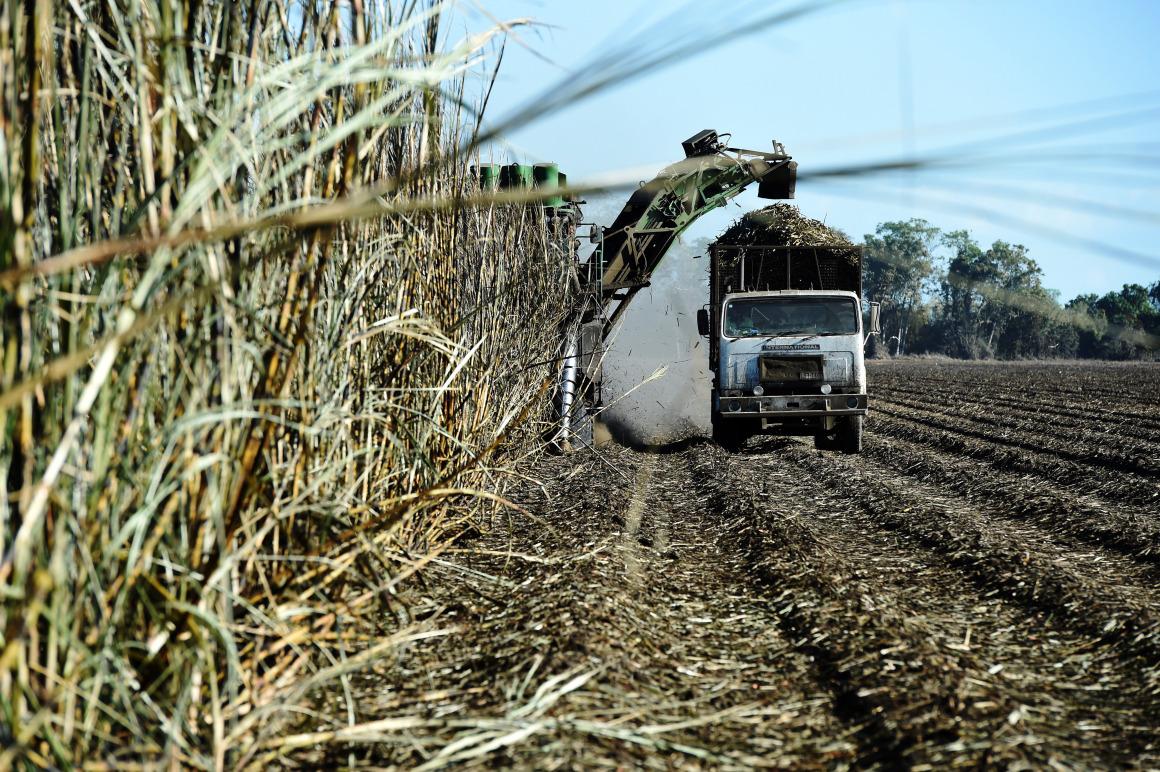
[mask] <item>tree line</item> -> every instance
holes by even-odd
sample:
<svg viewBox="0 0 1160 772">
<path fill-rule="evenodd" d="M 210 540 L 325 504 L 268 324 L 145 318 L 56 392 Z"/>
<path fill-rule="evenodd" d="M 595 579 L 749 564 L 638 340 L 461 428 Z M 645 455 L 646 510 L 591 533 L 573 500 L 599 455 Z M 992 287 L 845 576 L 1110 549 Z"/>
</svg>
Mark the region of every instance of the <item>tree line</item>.
<svg viewBox="0 0 1160 772">
<path fill-rule="evenodd" d="M 1043 358 L 1155 359 L 1160 349 L 1160 280 L 1150 285 L 1126 284 L 1117 292 L 1082 294 L 1062 304 L 1057 290 L 1044 287 L 1042 270 L 1024 246 L 999 240 L 984 249 L 966 230 L 944 231 L 918 218 L 902 222 L 885 222 L 865 236 L 864 295 L 882 304 L 883 339 L 871 343 L 873 354 L 907 354 L 936 353 L 964 359 L 1000 359 Z"/>
</svg>

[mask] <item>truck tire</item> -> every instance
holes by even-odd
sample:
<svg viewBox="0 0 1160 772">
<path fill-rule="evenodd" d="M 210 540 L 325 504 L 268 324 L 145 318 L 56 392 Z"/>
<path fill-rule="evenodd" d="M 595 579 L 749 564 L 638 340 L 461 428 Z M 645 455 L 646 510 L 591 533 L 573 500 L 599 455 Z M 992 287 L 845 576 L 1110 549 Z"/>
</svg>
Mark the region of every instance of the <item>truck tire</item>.
<svg viewBox="0 0 1160 772">
<path fill-rule="evenodd" d="M 838 451 L 849 454 L 855 454 L 860 453 L 862 448 L 863 416 L 852 416 L 838 419 L 832 431 L 815 435 L 815 448 L 820 451 Z"/>
<path fill-rule="evenodd" d="M 864 416 L 859 415 L 846 418 L 840 426 L 837 436 L 838 449 L 847 454 L 856 454 L 862 451 L 862 443 Z"/>
<path fill-rule="evenodd" d="M 832 451 L 838 449 L 838 441 L 835 433 L 821 433 L 814 436 L 815 448 L 820 451 Z"/>
<path fill-rule="evenodd" d="M 719 446 L 728 451 L 735 452 L 742 450 L 749 438 L 749 433 L 745 431 L 745 427 L 742 421 L 713 420 L 713 439 Z"/>
</svg>

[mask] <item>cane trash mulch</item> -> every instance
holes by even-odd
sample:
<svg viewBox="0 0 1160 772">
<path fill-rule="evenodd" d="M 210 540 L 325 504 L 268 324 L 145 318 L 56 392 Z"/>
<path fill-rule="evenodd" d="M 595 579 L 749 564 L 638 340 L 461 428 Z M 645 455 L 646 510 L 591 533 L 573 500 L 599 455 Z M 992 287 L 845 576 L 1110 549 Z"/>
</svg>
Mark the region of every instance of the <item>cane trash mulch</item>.
<svg viewBox="0 0 1160 772">
<path fill-rule="evenodd" d="M 1139 489 L 1159 482 L 1144 471 L 1158 451 L 1157 421 L 1123 419 L 1133 406 L 1091 405 L 1092 390 L 1160 382 L 1156 366 L 979 365 L 913 361 L 875 363 L 871 369 L 872 406 L 862 455 L 820 452 L 799 438 L 760 438 L 738 454 L 697 439 L 651 453 L 613 447 L 542 458 L 504 492 L 512 505 L 433 558 L 390 601 L 409 633 L 392 658 L 347 680 L 345 688 L 317 694 L 320 712 L 349 716 L 349 726 L 320 726 L 304 718 L 300 734 L 285 739 L 285 761 L 311 768 L 435 769 L 480 766 L 516 769 L 1158 769 L 1160 763 L 1160 568 L 1144 545 L 1160 518 L 1160 498 L 1141 504 Z M 1065 459 L 1068 436 L 1095 444 L 1099 425 L 1133 425 L 1108 442 L 1114 453 Z M 981 447 L 1000 455 L 1022 442 L 1038 445 L 1018 471 L 990 465 Z M 911 432 L 915 419 L 933 414 L 946 417 L 942 432 Z M 1135 498 L 1119 499 L 1112 481 L 1121 474 L 1134 482 Z M 1069 476 L 1062 482 L 1048 460 L 1057 446 Z M 1118 539 L 1102 517 L 1128 534 Z"/>
</svg>

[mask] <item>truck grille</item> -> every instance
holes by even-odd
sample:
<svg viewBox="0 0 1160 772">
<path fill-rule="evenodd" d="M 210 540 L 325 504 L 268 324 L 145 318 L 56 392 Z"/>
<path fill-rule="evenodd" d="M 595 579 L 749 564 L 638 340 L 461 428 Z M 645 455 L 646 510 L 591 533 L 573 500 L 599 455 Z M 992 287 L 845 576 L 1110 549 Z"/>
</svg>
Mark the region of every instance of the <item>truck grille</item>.
<svg viewBox="0 0 1160 772">
<path fill-rule="evenodd" d="M 816 382 L 820 383 L 823 376 L 822 357 L 785 357 L 761 356 L 759 360 L 758 379 L 764 383 L 791 383 L 795 385 L 802 383 L 810 384 Z"/>
</svg>

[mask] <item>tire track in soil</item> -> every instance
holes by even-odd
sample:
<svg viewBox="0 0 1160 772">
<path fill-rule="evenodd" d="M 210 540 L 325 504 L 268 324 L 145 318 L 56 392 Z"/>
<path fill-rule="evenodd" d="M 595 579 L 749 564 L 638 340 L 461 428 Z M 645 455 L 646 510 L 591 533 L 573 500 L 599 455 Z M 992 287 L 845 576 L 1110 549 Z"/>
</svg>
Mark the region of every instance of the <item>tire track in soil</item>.
<svg viewBox="0 0 1160 772">
<path fill-rule="evenodd" d="M 650 600 L 656 606 L 677 609 L 690 615 L 682 639 L 667 652 L 670 657 L 705 663 L 683 672 L 703 679 L 702 688 L 721 689 L 721 674 L 733 673 L 731 699 L 713 701 L 713 706 L 727 713 L 730 700 L 749 698 L 761 705 L 760 714 L 774 720 L 750 721 L 743 738 L 733 737 L 723 741 L 720 732 L 707 725 L 697 741 L 713 748 L 733 747 L 738 764 L 760 767 L 848 769 L 857 757 L 853 736 L 858 728 L 849 725 L 823 685 L 815 679 L 811 661 L 778 633 L 779 627 L 766 595 L 753 584 L 746 559 L 718 514 L 706 505 L 710 500 L 705 481 L 694 474 L 690 460 L 713 450 L 710 445 L 699 444 L 679 452 L 648 456 L 641 469 L 648 469 L 646 485 L 638 475 L 636 491 L 648 489 L 648 497 L 631 498 L 624 532 L 633 532 L 634 510 L 641 513 L 634 540 L 642 546 L 640 572 L 651 583 Z M 693 570 L 683 576 L 673 576 L 673 562 Z"/>
<path fill-rule="evenodd" d="M 480 585 L 468 601 L 459 586 L 435 585 L 416 618 L 434 614 L 463 628 L 456 636 L 417 642 L 400 662 L 356 684 L 361 720 L 395 716 L 402 710 L 448 728 L 430 736 L 412 735 L 398 747 L 379 746 L 371 759 L 388 768 L 412 768 L 450 742 L 461 742 L 480 726 L 501 726 L 514 733 L 529 724 L 511 719 L 551 677 L 587 670 L 591 680 L 554 703 L 536 732 L 513 746 L 493 749 L 474 761 L 508 769 L 652 768 L 686 770 L 776 768 L 803 769 L 852 769 L 859 757 L 856 733 L 816 675 L 812 661 L 783 636 L 766 592 L 754 585 L 747 560 L 720 516 L 707 505 L 709 490 L 691 475 L 688 458 L 704 456 L 711 446 L 699 445 L 674 454 L 642 454 L 618 448 L 607 450 L 604 461 L 580 470 L 571 459 L 548 460 L 556 478 L 510 497 L 529 513 L 513 512 L 512 529 L 482 535 L 473 542 L 465 584 Z M 316 767 L 345 764 L 345 755 L 315 763 Z M 503 581 L 505 590 L 486 586 L 487 575 Z M 609 475 L 608 461 L 626 474 Z M 524 554 L 528 559 L 511 561 L 504 554 Z"/>
<path fill-rule="evenodd" d="M 638 587 L 642 584 L 642 564 L 639 548 L 638 534 L 656 465 L 657 454 L 648 453 L 639 467 L 624 519 L 625 525 L 619 549 L 623 552 L 627 581 L 632 585 Z"/>
<path fill-rule="evenodd" d="M 911 769 L 911 762 L 903 756 L 915 743 L 915 738 L 900 730 L 895 717 L 883 712 L 886 706 L 876 696 L 882 691 L 874 686 L 863 689 L 863 682 L 846 674 L 845 662 L 857 656 L 856 652 L 842 645 L 834 646 L 826 628 L 840 630 L 847 621 L 845 611 L 822 593 L 815 594 L 814 580 L 817 573 L 828 573 L 834 566 L 811 567 L 784 556 L 800 557 L 809 550 L 810 539 L 779 522 L 773 527 L 765 522 L 748 486 L 739 484 L 735 473 L 721 477 L 721 469 L 728 469 L 730 459 L 694 460 L 694 469 L 711 488 L 710 508 L 728 524 L 730 541 L 745 550 L 747 562 L 754 581 L 765 585 L 764 591 L 776 610 L 775 622 L 801 655 L 808 658 L 817 678 L 831 694 L 837 714 L 853 728 L 849 736 L 856 744 L 851 766 L 856 769 Z M 886 633 L 875 631 L 878 643 L 889 642 Z M 885 645 L 884 652 L 897 651 L 897 646 Z M 781 538 L 769 538 L 771 532 Z"/>
<path fill-rule="evenodd" d="M 1104 673 L 1087 673 L 1088 661 L 1068 656 L 1091 642 L 1016 604 L 975 587 L 905 535 L 885 529 L 844 500 L 841 488 L 829 494 L 813 475 L 795 474 L 795 453 L 808 453 L 800 443 L 789 443 L 745 458 L 745 463 L 764 468 L 760 489 L 752 479 L 731 479 L 732 486 L 720 490 L 720 505 L 749 523 L 738 535 L 749 540 L 756 572 L 782 594 L 780 614 L 786 634 L 815 656 L 842 707 L 867 719 L 861 764 L 893 768 L 1024 763 L 1040 767 L 1059 763 L 1072 770 L 1124 760 L 1145 747 L 1144 736 L 1132 736 L 1127 751 L 1118 721 L 1110 725 L 1106 712 L 1035 689 L 1034 673 L 1050 673 L 1049 683 L 1077 682 L 1091 687 Z M 1022 646 L 999 633 L 1032 627 L 1043 634 L 1033 646 Z M 977 622 L 972 643 L 970 622 Z"/>
</svg>

